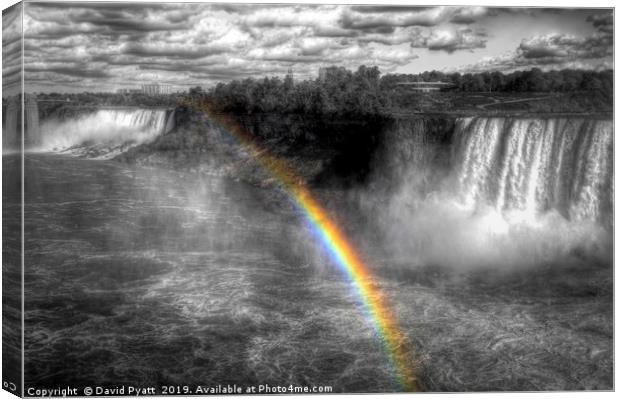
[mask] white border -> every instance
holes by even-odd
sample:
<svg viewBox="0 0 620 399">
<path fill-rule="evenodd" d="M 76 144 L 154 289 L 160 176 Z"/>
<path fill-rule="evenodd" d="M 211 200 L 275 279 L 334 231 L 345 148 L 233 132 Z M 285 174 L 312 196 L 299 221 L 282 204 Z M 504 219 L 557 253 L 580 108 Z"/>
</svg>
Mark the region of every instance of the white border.
<svg viewBox="0 0 620 399">
<path fill-rule="evenodd" d="M 334 1 L 314 0 L 281 0 L 277 1 L 262 0 L 197 1 L 159 0 L 135 0 L 131 2 L 149 2 L 224 3 L 246 3 L 263 4 L 270 3 L 293 4 L 367 4 L 436 6 L 441 5 L 471 5 L 509 7 L 564 7 L 611 8 L 615 6 L 613 1 L 603 1 L 599 0 L 579 1 L 570 0 L 560 1 L 556 0 L 534 1 L 509 1 L 503 2 L 484 0 L 467 1 L 461 0 L 455 0 L 444 2 L 391 0 L 387 1 L 379 0 L 340 0 Z M 415 395 L 427 396 L 432 395 L 444 395 L 450 397 L 457 395 L 466 395 L 470 399 L 499 397 L 513 399 L 526 398 L 554 399 L 567 398 L 580 398 L 594 396 L 602 398 L 610 398 L 618 396 L 613 392 L 546 392 L 544 393 L 477 393 L 439 394 L 435 393 L 401 394 L 378 395 L 374 394 L 357 395 L 345 394 L 344 396 L 358 399 L 378 396 L 389 397 L 401 397 Z M 615 362 L 618 357 L 618 348 L 615 322 L 619 307 L 616 292 L 616 277 L 614 271 L 614 387 L 618 387 L 618 367 Z M 618 104 L 616 100 L 618 92 L 618 75 L 615 67 L 614 72 L 614 129 L 618 132 L 615 117 L 618 112 Z M 618 187 L 618 176 L 616 170 L 620 157 L 616 148 L 617 140 L 614 139 L 614 187 Z M 618 31 L 614 28 L 614 68 L 617 64 L 615 48 L 618 41 Z M 0 5 L 3 9 L 18 2 L 10 0 L 0 0 Z M 1 389 L 0 399 L 7 399 L 16 397 Z M 313 397 L 326 397 L 319 395 L 313 395 L 293 396 L 285 395 L 284 397 L 304 398 Z M 619 241 L 616 236 L 614 227 L 614 253 Z M 614 226 L 618 226 L 618 221 L 614 210 Z M 68 2 L 77 2 L 81 0 L 64 0 Z M 123 0 L 107 0 L 113 2 L 123 2 Z M 22 104 L 22 122 L 23 120 L 24 104 Z M 22 176 L 22 200 L 23 198 L 23 174 Z M 22 214 L 22 235 L 23 233 L 23 212 Z M 614 256 L 614 270 L 617 262 Z M 270 398 L 279 396 L 260 396 Z M 247 399 L 253 396 L 242 396 Z M 0 183 L 1 181 L 1 165 L 0 167 Z M 23 72 L 22 74 L 22 89 L 23 87 Z M 23 291 L 23 277 L 22 279 L 22 293 Z M 22 73 L 23 71 L 23 58 L 22 60 Z"/>
</svg>

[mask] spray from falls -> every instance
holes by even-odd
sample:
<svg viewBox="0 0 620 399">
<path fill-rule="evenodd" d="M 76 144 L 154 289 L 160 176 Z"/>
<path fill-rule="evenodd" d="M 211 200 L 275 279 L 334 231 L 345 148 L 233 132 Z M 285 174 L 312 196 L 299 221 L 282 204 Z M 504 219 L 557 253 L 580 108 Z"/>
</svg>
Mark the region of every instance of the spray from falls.
<svg viewBox="0 0 620 399">
<path fill-rule="evenodd" d="M 203 113 L 203 117 L 219 126 L 220 130 L 247 152 L 260 167 L 271 176 L 304 218 L 311 233 L 333 264 L 351 284 L 353 292 L 359 300 L 359 304 L 387 355 L 387 359 L 396 385 L 400 390 L 413 391 L 418 389 L 418 384 L 413 371 L 414 361 L 405 337 L 400 330 L 397 320 L 388 303 L 385 296 L 374 283 L 374 278 L 359 252 L 354 248 L 345 235 L 342 227 L 338 225 L 328 211 L 320 204 L 304 181 L 288 163 L 285 159 L 273 155 L 258 144 L 253 136 L 232 118 L 212 112 L 209 102 L 187 102 L 188 106 Z"/>
<path fill-rule="evenodd" d="M 134 146 L 148 142 L 160 135 L 166 133 L 174 127 L 174 112 L 163 109 L 100 109 L 94 113 L 71 119 L 61 121 L 55 120 L 44 122 L 41 128 L 42 132 L 41 145 L 38 149 L 44 151 L 66 151 L 74 154 L 98 158 L 110 158 Z"/>
</svg>

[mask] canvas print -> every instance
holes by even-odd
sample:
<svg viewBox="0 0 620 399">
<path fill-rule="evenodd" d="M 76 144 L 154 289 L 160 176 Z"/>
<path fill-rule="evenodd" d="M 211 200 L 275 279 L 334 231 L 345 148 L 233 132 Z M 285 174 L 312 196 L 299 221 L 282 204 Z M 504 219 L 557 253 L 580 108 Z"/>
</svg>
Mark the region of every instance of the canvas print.
<svg viewBox="0 0 620 399">
<path fill-rule="evenodd" d="M 613 8 L 579 8 L 314 4 L 254 4 L 154 2 L 50 2 L 24 1 L 2 10 L 2 157 L 3 389 L 18 396 L 76 396 L 553 391 L 613 391 L 613 208 L 614 204 L 613 145 Z"/>
</svg>

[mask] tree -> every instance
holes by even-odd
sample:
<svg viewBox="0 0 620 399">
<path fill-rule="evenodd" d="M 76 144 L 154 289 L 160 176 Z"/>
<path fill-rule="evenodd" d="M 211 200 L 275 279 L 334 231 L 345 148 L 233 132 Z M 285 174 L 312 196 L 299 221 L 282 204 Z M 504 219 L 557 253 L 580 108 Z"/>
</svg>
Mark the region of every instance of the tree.
<svg viewBox="0 0 620 399">
<path fill-rule="evenodd" d="M 204 94 L 204 91 L 202 87 L 201 86 L 197 86 L 189 89 L 189 95 L 192 96 L 200 96 Z"/>
</svg>

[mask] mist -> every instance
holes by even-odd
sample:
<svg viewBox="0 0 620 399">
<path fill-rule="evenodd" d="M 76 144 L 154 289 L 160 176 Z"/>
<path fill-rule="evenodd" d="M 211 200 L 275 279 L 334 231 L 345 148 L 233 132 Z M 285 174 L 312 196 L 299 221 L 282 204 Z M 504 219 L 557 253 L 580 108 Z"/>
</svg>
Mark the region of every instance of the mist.
<svg viewBox="0 0 620 399">
<path fill-rule="evenodd" d="M 402 194 L 392 199 L 388 209 L 381 214 L 383 230 L 389 247 L 397 257 L 408 259 L 413 267 L 435 265 L 460 270 L 490 268 L 498 270 L 549 265 L 577 259 L 585 255 L 598 260 L 608 259 L 611 252 L 611 241 L 609 232 L 595 222 L 571 222 L 555 211 L 534 215 L 520 211 L 501 212 L 488 205 L 481 205 L 474 208 L 467 207 L 454 198 L 438 195 L 418 202 L 417 207 L 408 195 Z"/>
</svg>

